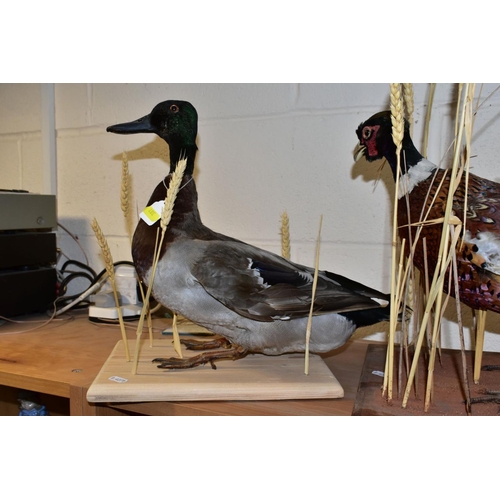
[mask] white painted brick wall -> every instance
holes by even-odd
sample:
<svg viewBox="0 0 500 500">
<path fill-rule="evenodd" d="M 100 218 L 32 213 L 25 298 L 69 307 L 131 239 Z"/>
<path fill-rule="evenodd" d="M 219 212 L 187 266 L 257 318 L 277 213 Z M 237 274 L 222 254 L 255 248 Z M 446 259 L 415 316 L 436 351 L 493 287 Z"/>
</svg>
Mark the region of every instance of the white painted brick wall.
<svg viewBox="0 0 500 500">
<path fill-rule="evenodd" d="M 142 209 L 154 187 L 168 171 L 168 152 L 162 140 L 152 135 L 121 136 L 105 133 L 105 126 L 138 118 L 149 113 L 154 105 L 166 99 L 182 99 L 191 101 L 199 113 L 198 154 L 195 174 L 199 192 L 199 206 L 203 221 L 214 229 L 279 253 L 279 222 L 282 211 L 286 209 L 291 218 L 292 259 L 313 266 L 315 242 L 320 214 L 324 215 L 320 266 L 345 275 L 379 289 L 389 292 L 391 216 L 394 183 L 388 168 L 384 168 L 377 184 L 378 168 L 365 162 L 353 163 L 352 153 L 356 143 L 355 128 L 376 111 L 389 107 L 389 85 L 365 84 L 59 84 L 55 85 L 58 173 L 58 213 L 61 223 L 78 236 L 95 269 L 104 267 L 89 222 L 96 216 L 107 237 L 115 260 L 130 259 L 130 249 L 119 202 L 122 151 L 127 150 L 133 179 L 134 201 L 138 212 Z M 40 87 L 35 84 L 0 84 L 0 187 L 42 191 L 40 116 Z M 477 114 L 472 166 L 478 175 L 500 180 L 497 164 L 497 127 L 500 111 L 500 95 L 495 94 Z M 439 84 L 436 91 L 428 157 L 436 163 L 443 157 L 449 144 L 451 118 L 454 113 L 455 85 Z M 420 145 L 428 92 L 428 84 L 415 84 L 415 142 Z M 500 351 L 500 317 L 490 313 L 485 349 Z M 59 231 L 59 245 L 69 257 L 82 260 L 81 250 L 63 231 Z M 451 304 L 443 346 L 459 347 Z M 381 339 L 387 330 L 382 324 L 358 332 L 363 337 Z M 497 86 L 489 83 L 482 92 L 484 97 Z"/>
</svg>

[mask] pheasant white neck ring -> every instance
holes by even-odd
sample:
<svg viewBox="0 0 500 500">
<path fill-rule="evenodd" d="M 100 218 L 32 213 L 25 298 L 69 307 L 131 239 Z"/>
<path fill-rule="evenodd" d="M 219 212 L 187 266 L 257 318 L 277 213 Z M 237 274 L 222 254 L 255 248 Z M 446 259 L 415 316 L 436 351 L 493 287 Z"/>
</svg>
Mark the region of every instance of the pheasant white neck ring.
<svg viewBox="0 0 500 500">
<path fill-rule="evenodd" d="M 399 182 L 398 198 L 400 199 L 404 196 L 412 192 L 413 189 L 421 182 L 427 179 L 438 166 L 424 158 L 412 167 L 404 174 L 400 177 Z"/>
</svg>

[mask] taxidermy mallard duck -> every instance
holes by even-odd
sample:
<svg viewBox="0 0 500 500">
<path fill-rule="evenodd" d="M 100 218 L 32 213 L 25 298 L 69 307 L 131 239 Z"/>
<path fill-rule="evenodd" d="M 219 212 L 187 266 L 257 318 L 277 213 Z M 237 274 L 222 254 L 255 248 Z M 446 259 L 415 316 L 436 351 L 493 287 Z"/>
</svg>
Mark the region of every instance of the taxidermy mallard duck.
<svg viewBox="0 0 500 500">
<path fill-rule="evenodd" d="M 169 309 L 221 336 L 226 344 L 224 349 L 200 354 L 191 358 L 154 360 L 160 363 L 158 368 L 188 368 L 209 362 L 220 359 L 238 359 L 250 352 L 271 355 L 305 351 L 306 327 L 311 301 L 314 270 L 286 259 L 273 253 L 211 230 L 202 223 L 197 204 L 198 197 L 193 174 L 196 154 L 197 112 L 189 102 L 170 99 L 155 106 L 151 113 L 137 120 L 108 127 L 107 131 L 119 134 L 154 133 L 166 141 L 170 149 L 170 173 L 158 184 L 150 198 L 148 206 L 165 198 L 170 178 L 180 158 L 187 157 L 187 165 L 172 217 L 166 232 L 154 281 L 152 292 L 157 301 Z M 352 335 L 357 328 L 389 319 L 388 295 L 337 274 L 319 271 L 309 350 L 314 353 L 328 352 L 343 345 Z M 158 224 L 149 225 L 141 219 L 136 228 L 132 244 L 132 255 L 140 279 L 147 285 L 149 281 Z"/>
</svg>

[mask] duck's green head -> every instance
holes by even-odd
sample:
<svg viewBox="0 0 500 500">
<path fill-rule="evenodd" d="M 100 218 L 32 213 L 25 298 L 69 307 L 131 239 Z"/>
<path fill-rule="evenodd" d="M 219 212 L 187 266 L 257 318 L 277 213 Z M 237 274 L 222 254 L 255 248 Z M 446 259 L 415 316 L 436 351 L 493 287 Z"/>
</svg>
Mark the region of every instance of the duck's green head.
<svg viewBox="0 0 500 500">
<path fill-rule="evenodd" d="M 170 150 L 171 168 L 174 167 L 178 160 L 184 156 L 188 156 L 188 163 L 194 163 L 194 158 L 197 149 L 196 144 L 197 128 L 198 116 L 196 110 L 190 102 L 178 100 L 169 100 L 157 104 L 149 114 L 143 117 L 133 121 L 114 125 L 107 127 L 106 131 L 119 134 L 155 133 L 169 144 Z"/>
</svg>

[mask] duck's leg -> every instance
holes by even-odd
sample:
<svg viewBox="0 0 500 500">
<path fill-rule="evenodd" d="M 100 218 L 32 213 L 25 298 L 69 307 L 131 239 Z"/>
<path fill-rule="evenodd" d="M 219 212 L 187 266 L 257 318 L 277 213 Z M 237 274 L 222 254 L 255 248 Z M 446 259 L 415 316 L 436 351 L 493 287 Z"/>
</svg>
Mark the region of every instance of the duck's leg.
<svg viewBox="0 0 500 500">
<path fill-rule="evenodd" d="M 151 361 L 154 363 L 160 363 L 157 368 L 164 369 L 186 369 L 210 363 L 212 369 L 216 369 L 215 361 L 222 360 L 233 360 L 240 359 L 247 355 L 248 351 L 247 349 L 240 346 L 232 346 L 232 348 L 221 351 L 205 352 L 193 357 L 187 358 L 156 358 Z"/>
<path fill-rule="evenodd" d="M 188 350 L 203 350 L 219 348 L 223 348 L 228 349 L 232 347 L 232 345 L 230 341 L 223 337 L 218 337 L 211 340 L 203 341 L 199 340 L 187 339 L 182 339 L 181 342 Z"/>
</svg>

